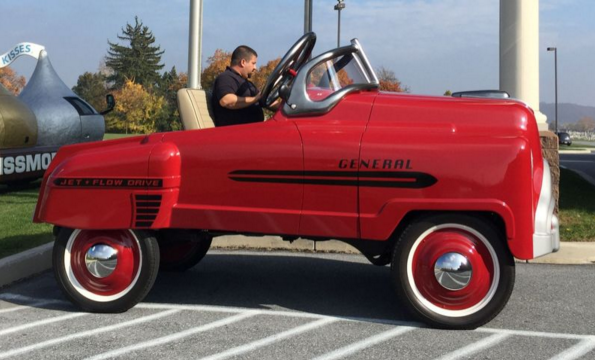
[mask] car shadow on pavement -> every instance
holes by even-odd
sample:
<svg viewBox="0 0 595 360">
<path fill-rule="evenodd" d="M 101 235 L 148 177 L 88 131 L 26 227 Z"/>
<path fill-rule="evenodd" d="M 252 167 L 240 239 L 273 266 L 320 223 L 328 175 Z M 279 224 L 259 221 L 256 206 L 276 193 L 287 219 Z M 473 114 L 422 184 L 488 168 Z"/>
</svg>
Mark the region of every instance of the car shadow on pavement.
<svg viewBox="0 0 595 360">
<path fill-rule="evenodd" d="M 400 321 L 413 321 L 398 300 L 393 288 L 389 266 L 380 267 L 367 263 L 363 256 L 349 255 L 346 260 L 324 258 L 314 254 L 309 256 L 288 254 L 228 253 L 209 253 L 201 263 L 184 273 L 160 273 L 152 290 L 144 301 L 155 303 L 169 303 L 185 305 L 199 305 L 222 306 L 257 309 L 288 310 L 340 317 Z"/>
<path fill-rule="evenodd" d="M 183 273 L 160 272 L 152 289 L 142 303 L 231 307 L 239 308 L 303 312 L 326 316 L 349 318 L 373 322 L 400 322 L 413 326 L 421 326 L 406 311 L 394 292 L 389 266 L 379 267 L 371 264 L 361 255 L 329 255 L 280 252 L 213 252 L 209 253 L 197 266 Z M 55 281 L 52 273 L 49 271 L 38 276 L 18 282 L 0 290 L 0 300 L 8 303 L 42 309 L 76 312 L 80 311 L 64 297 Z"/>
</svg>

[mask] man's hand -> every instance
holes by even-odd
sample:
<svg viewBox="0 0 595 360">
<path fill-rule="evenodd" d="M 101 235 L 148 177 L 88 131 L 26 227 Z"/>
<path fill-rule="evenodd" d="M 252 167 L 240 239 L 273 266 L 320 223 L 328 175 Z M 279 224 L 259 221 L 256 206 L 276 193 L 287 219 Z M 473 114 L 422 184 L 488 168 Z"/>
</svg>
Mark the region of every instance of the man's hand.
<svg viewBox="0 0 595 360">
<path fill-rule="evenodd" d="M 282 102 L 282 99 L 280 98 L 277 99 L 267 108 L 273 111 L 277 111 Z"/>
</svg>

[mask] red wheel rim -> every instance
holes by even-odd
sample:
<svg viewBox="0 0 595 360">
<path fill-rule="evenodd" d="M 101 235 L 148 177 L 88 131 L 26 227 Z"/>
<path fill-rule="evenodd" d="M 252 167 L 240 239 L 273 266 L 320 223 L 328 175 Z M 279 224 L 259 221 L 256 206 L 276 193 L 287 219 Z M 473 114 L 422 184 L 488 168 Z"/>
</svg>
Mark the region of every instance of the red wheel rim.
<svg viewBox="0 0 595 360">
<path fill-rule="evenodd" d="M 69 240 L 67 247 L 70 254 L 69 259 L 65 258 L 65 264 L 71 281 L 77 290 L 87 297 L 116 297 L 126 294 L 138 278 L 141 262 L 141 253 L 138 241 L 132 232 L 128 230 L 97 231 L 93 230 L 75 230 Z M 100 244 L 108 245 L 117 251 L 117 264 L 113 272 L 108 276 L 101 278 L 95 276 L 86 268 L 85 257 L 90 248 Z"/>
<path fill-rule="evenodd" d="M 462 316 L 479 310 L 493 297 L 499 276 L 499 268 L 495 260 L 495 254 L 486 238 L 474 230 L 461 225 L 445 225 L 435 228 L 423 234 L 415 243 L 409 258 L 408 267 L 409 275 L 413 282 L 414 293 L 429 307 L 440 313 L 452 316 L 458 313 Z M 460 290 L 448 290 L 439 283 L 434 273 L 434 266 L 439 258 L 448 253 L 457 253 L 466 257 L 472 268 L 472 275 L 468 285 Z"/>
</svg>

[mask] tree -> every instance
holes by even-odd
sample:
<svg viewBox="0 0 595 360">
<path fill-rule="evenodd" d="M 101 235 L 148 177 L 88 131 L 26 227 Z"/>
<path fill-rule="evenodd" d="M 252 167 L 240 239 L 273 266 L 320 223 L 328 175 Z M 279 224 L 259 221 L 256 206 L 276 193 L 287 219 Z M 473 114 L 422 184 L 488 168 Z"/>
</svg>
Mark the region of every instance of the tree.
<svg viewBox="0 0 595 360">
<path fill-rule="evenodd" d="M 126 79 L 131 79 L 136 83 L 146 87 L 156 84 L 160 78 L 158 71 L 164 67 L 160 62 L 164 51 L 160 51 L 160 46 L 152 46 L 155 42 L 155 37 L 147 26 L 142 25 L 144 24 L 135 16 L 135 25 L 133 26 L 127 23 L 126 28 L 122 30 L 122 35 L 118 35 L 118 39 L 128 43 L 128 45 L 121 45 L 107 41 L 110 47 L 106 61 L 106 66 L 112 68 L 114 72 L 107 80 L 114 82 L 114 88 L 120 88 L 125 83 Z"/>
<path fill-rule="evenodd" d="M 575 130 L 583 132 L 591 132 L 595 131 L 595 121 L 593 118 L 585 116 L 586 117 L 583 117 L 576 123 Z"/>
<path fill-rule="evenodd" d="M 156 93 L 164 98 L 164 102 L 163 111 L 161 111 L 156 119 L 156 131 L 165 131 L 180 130 L 182 127 L 177 105 L 177 91 L 186 86 L 188 80 L 186 72 L 178 74 L 174 65 L 170 72 L 165 72 L 160 79 L 158 88 Z"/>
<path fill-rule="evenodd" d="M 395 73 L 391 70 L 387 69 L 383 67 L 379 67 L 376 71 L 380 84 L 380 90 L 394 92 L 409 92 L 409 87 L 403 86 L 401 82 L 396 78 Z"/>
<path fill-rule="evenodd" d="M 217 49 L 214 54 L 214 55 L 208 58 L 207 61 L 208 66 L 203 69 L 201 76 L 201 84 L 202 88 L 208 91 L 212 89 L 214 83 L 217 76 L 222 73 L 231 62 L 231 57 L 232 53 Z"/>
<path fill-rule="evenodd" d="M 135 83 L 131 80 L 126 80 L 122 88 L 114 93 L 116 100 L 116 104 L 114 114 L 106 119 L 106 124 L 109 131 L 132 133 L 151 133 L 156 131 L 156 120 L 162 115 L 165 99 L 161 96 L 157 96 L 149 92 L 140 84 Z"/>
<path fill-rule="evenodd" d="M 8 90 L 15 95 L 15 96 L 19 94 L 24 87 L 26 83 L 25 77 L 21 76 L 18 76 L 14 70 L 7 66 L 8 67 L 0 68 L 0 84 L 4 86 Z"/>
<path fill-rule="evenodd" d="M 444 94 L 444 96 L 452 96 L 452 94 L 451 90 L 446 90 Z"/>
<path fill-rule="evenodd" d="M 76 94 L 93 106 L 96 110 L 101 111 L 106 107 L 105 97 L 108 92 L 106 82 L 106 77 L 100 73 L 94 73 L 86 72 L 78 77 L 77 84 L 72 89 Z"/>
<path fill-rule="evenodd" d="M 258 89 L 262 90 L 268 78 L 272 72 L 279 63 L 282 58 L 275 58 L 277 59 L 271 60 L 264 65 L 260 66 L 257 72 L 253 76 L 251 80 L 255 85 Z"/>
</svg>

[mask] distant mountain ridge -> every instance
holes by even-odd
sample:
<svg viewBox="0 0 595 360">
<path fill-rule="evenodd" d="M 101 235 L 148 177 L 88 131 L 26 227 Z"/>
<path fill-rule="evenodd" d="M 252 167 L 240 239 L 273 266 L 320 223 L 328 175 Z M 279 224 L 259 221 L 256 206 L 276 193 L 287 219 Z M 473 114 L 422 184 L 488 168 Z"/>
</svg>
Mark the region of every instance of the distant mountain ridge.
<svg viewBox="0 0 595 360">
<path fill-rule="evenodd" d="M 558 103 L 558 125 L 562 124 L 575 123 L 583 117 L 589 117 L 595 119 L 595 107 L 580 105 L 569 103 Z M 555 118 L 555 103 L 545 103 L 543 101 L 540 105 L 540 111 L 548 117 L 548 123 L 553 123 Z"/>
</svg>

